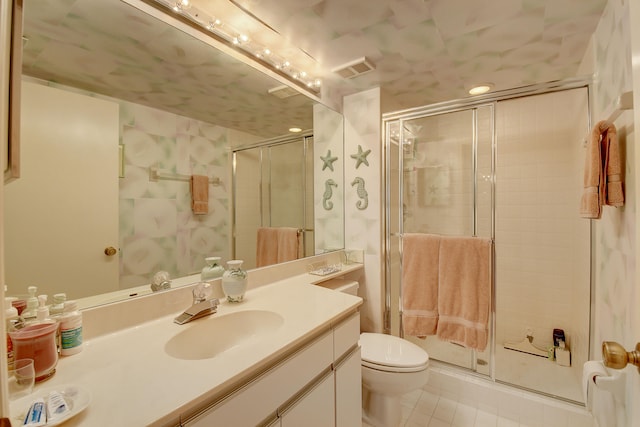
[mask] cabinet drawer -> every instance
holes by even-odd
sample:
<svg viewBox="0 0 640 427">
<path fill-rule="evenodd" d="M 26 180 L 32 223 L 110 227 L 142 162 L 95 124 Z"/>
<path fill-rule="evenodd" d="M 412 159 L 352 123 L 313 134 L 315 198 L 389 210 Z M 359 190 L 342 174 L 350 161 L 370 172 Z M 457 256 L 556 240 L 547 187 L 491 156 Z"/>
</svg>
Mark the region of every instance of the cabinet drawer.
<svg viewBox="0 0 640 427">
<path fill-rule="evenodd" d="M 360 317 L 358 312 L 353 315 L 340 324 L 334 329 L 334 360 L 338 360 L 342 355 L 348 351 L 359 341 L 360 333 Z"/>
<path fill-rule="evenodd" d="M 246 426 L 257 425 L 268 417 L 273 411 L 310 382 L 333 362 L 333 350 L 332 333 L 329 331 L 319 338 L 243 387 L 224 400 L 204 412 L 184 425 L 190 427 L 229 426 Z"/>
</svg>

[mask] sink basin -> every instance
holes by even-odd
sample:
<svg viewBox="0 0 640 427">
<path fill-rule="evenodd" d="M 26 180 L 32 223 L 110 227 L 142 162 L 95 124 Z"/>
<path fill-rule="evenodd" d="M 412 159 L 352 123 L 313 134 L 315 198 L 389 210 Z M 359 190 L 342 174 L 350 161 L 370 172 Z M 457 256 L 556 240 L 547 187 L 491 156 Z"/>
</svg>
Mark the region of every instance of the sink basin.
<svg viewBox="0 0 640 427">
<path fill-rule="evenodd" d="M 196 360 L 212 358 L 223 352 L 248 342 L 252 343 L 269 337 L 271 333 L 277 331 L 283 323 L 283 317 L 274 312 L 262 310 L 246 310 L 222 315 L 214 314 L 204 319 L 194 320 L 192 324 L 183 325 L 186 329 L 171 338 L 165 345 L 165 352 L 175 358 L 187 360 Z"/>
</svg>

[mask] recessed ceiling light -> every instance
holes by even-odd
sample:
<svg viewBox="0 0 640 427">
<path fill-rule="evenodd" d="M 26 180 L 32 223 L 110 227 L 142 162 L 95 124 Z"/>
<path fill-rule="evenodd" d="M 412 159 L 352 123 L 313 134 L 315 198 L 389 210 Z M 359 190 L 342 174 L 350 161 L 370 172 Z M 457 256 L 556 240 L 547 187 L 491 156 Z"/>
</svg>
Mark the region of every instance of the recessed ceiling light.
<svg viewBox="0 0 640 427">
<path fill-rule="evenodd" d="M 289 128 L 289 131 L 295 133 L 301 132 L 303 130 L 300 128 L 296 127 L 293 127 Z"/>
<path fill-rule="evenodd" d="M 471 95 L 478 95 L 486 93 L 493 89 L 494 84 L 488 83 L 484 83 L 471 87 L 468 92 Z"/>
</svg>

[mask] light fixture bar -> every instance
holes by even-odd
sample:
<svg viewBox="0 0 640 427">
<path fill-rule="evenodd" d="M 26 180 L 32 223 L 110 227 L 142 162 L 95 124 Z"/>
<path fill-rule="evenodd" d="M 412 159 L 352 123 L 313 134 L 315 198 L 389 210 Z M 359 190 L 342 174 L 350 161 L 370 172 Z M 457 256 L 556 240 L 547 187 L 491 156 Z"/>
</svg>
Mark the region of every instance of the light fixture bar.
<svg viewBox="0 0 640 427">
<path fill-rule="evenodd" d="M 286 59 L 267 47 L 256 42 L 248 36 L 233 28 L 228 24 L 223 22 L 218 18 L 211 16 L 192 5 L 189 1 L 181 0 L 146 0 L 150 3 L 160 5 L 164 9 L 186 19 L 194 24 L 202 31 L 219 40 L 221 39 L 230 46 L 245 53 L 247 57 L 284 75 L 294 83 L 317 95 L 321 85 L 321 80 L 295 67 Z M 254 18 L 253 14 L 248 15 Z M 260 19 L 255 19 L 261 23 Z"/>
</svg>

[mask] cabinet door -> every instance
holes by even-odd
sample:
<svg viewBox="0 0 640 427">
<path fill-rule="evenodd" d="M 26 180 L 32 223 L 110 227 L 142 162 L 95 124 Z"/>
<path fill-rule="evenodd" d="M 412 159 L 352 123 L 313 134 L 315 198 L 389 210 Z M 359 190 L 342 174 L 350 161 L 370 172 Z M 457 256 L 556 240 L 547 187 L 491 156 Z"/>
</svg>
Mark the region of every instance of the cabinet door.
<svg viewBox="0 0 640 427">
<path fill-rule="evenodd" d="M 362 413 L 361 367 L 361 350 L 359 346 L 345 359 L 335 368 L 336 427 L 351 427 L 361 425 Z"/>
<path fill-rule="evenodd" d="M 286 409 L 281 418 L 281 427 L 329 427 L 335 425 L 334 400 L 334 386 L 333 375 L 330 373 L 318 384 L 307 393 L 305 394 L 290 407 Z"/>
</svg>

